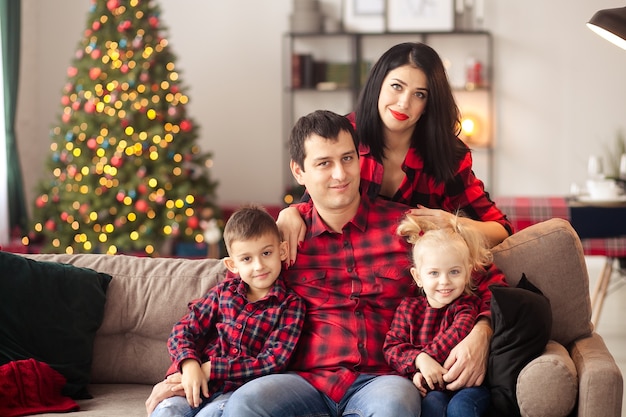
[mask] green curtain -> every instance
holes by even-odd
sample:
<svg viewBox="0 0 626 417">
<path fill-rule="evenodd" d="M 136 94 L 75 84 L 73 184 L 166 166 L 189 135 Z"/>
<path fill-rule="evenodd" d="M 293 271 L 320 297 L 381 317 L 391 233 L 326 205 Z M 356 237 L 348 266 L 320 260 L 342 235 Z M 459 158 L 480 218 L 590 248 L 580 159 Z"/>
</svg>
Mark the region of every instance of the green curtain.
<svg viewBox="0 0 626 417">
<path fill-rule="evenodd" d="M 0 0 L 0 13 L 2 37 L 2 65 L 4 84 L 4 111 L 6 134 L 8 182 L 9 224 L 12 231 L 18 226 L 22 233 L 26 232 L 27 222 L 27 212 L 24 195 L 24 189 L 15 132 L 15 117 L 17 106 L 20 54 L 21 8 L 21 0 Z"/>
</svg>

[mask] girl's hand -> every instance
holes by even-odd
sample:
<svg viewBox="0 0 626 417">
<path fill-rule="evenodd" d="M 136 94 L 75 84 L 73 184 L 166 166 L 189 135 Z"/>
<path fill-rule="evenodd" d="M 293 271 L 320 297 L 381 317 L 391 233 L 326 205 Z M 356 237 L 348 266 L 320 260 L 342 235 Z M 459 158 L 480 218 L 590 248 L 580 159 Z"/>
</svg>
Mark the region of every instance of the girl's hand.
<svg viewBox="0 0 626 417">
<path fill-rule="evenodd" d="M 295 261 L 299 244 L 304 240 L 306 232 L 306 227 L 298 211 L 295 207 L 288 207 L 280 211 L 276 222 L 281 233 L 283 240 L 288 242 L 289 253 L 286 262 L 286 267 L 292 266 Z"/>
<path fill-rule="evenodd" d="M 425 385 L 425 382 L 423 376 L 420 372 L 417 372 L 413 377 L 413 382 L 422 397 L 425 397 L 428 391 L 428 390 Z"/>
</svg>

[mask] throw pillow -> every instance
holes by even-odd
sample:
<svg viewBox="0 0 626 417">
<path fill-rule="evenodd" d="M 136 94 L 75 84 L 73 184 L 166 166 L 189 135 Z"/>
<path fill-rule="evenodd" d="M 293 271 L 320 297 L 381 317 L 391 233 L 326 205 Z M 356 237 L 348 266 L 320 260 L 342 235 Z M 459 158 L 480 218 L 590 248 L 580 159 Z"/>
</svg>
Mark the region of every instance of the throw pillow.
<svg viewBox="0 0 626 417">
<path fill-rule="evenodd" d="M 518 375 L 524 366 L 543 352 L 550 337 L 552 324 L 552 318 L 550 302 L 523 274 L 517 287 L 490 286 L 492 296 L 491 307 L 492 323 L 494 331 L 492 339 L 487 374 L 487 381 L 491 391 L 492 415 L 501 416 L 521 416 L 516 397 L 516 384 Z"/>
<path fill-rule="evenodd" d="M 62 393 L 75 399 L 91 398 L 87 390 L 89 380 L 95 334 L 103 320 L 106 291 L 112 276 L 89 269 L 60 263 L 35 261 L 12 253 L 0 252 L 0 269 L 2 273 L 0 279 L 0 365 L 13 361 L 31 358 L 46 363 L 65 377 L 67 381 Z"/>
</svg>

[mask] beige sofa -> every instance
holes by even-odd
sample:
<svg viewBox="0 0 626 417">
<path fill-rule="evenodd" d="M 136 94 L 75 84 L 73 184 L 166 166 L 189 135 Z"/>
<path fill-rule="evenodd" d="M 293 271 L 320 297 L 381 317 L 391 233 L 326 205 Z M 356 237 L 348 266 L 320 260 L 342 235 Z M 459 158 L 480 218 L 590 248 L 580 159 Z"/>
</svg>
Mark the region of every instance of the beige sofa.
<svg viewBox="0 0 626 417">
<path fill-rule="evenodd" d="M 520 231 L 495 248 L 495 262 L 507 275 L 511 284 L 515 285 L 523 273 L 550 299 L 553 316 L 552 339 L 544 354 L 527 365 L 518 377 L 517 396 L 523 416 L 568 416 L 608 417 L 621 415 L 623 379 L 619 369 L 600 336 L 594 332 L 590 319 L 591 313 L 587 272 L 580 241 L 567 221 L 552 219 Z M 166 340 L 173 324 L 184 314 L 188 300 L 202 296 L 206 290 L 224 277 L 225 270 L 218 260 L 158 259 L 126 256 L 86 255 L 26 255 L 37 260 L 56 261 L 89 268 L 114 276 L 108 288 L 104 320 L 96 335 L 90 389 L 94 399 L 78 401 L 82 410 L 75 414 L 86 417 L 145 416 L 144 402 L 154 384 L 162 379 L 169 363 L 166 347 Z"/>
</svg>

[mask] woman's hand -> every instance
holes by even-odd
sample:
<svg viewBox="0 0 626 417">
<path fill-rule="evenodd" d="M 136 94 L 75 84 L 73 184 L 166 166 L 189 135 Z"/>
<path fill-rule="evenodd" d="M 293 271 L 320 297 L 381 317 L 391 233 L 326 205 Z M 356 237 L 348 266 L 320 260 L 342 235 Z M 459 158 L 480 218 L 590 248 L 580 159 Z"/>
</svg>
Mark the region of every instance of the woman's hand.
<svg viewBox="0 0 626 417">
<path fill-rule="evenodd" d="M 447 384 L 446 387 L 448 390 L 455 391 L 465 387 L 478 386 L 482 384 L 486 374 L 490 342 L 493 331 L 487 319 L 480 319 L 475 325 L 470 334 L 463 339 L 458 345 L 453 348 L 443 365 L 448 371 L 443 378 Z"/>
<path fill-rule="evenodd" d="M 288 242 L 288 247 L 289 249 L 288 256 L 285 262 L 287 267 L 291 266 L 295 261 L 299 244 L 304 240 L 306 232 L 306 227 L 298 211 L 295 207 L 288 207 L 280 211 L 276 222 L 283 239 L 283 240 Z"/>
<path fill-rule="evenodd" d="M 458 216 L 458 221 L 462 224 L 468 224 L 483 234 L 489 246 L 492 247 L 500 243 L 509 236 L 505 228 L 499 223 L 495 221 L 486 221 L 476 220 L 466 217 Z M 433 209 L 418 205 L 417 208 L 411 209 L 406 213 L 416 216 L 424 217 L 427 220 L 441 227 L 449 226 L 456 215 L 441 209 Z"/>
</svg>

